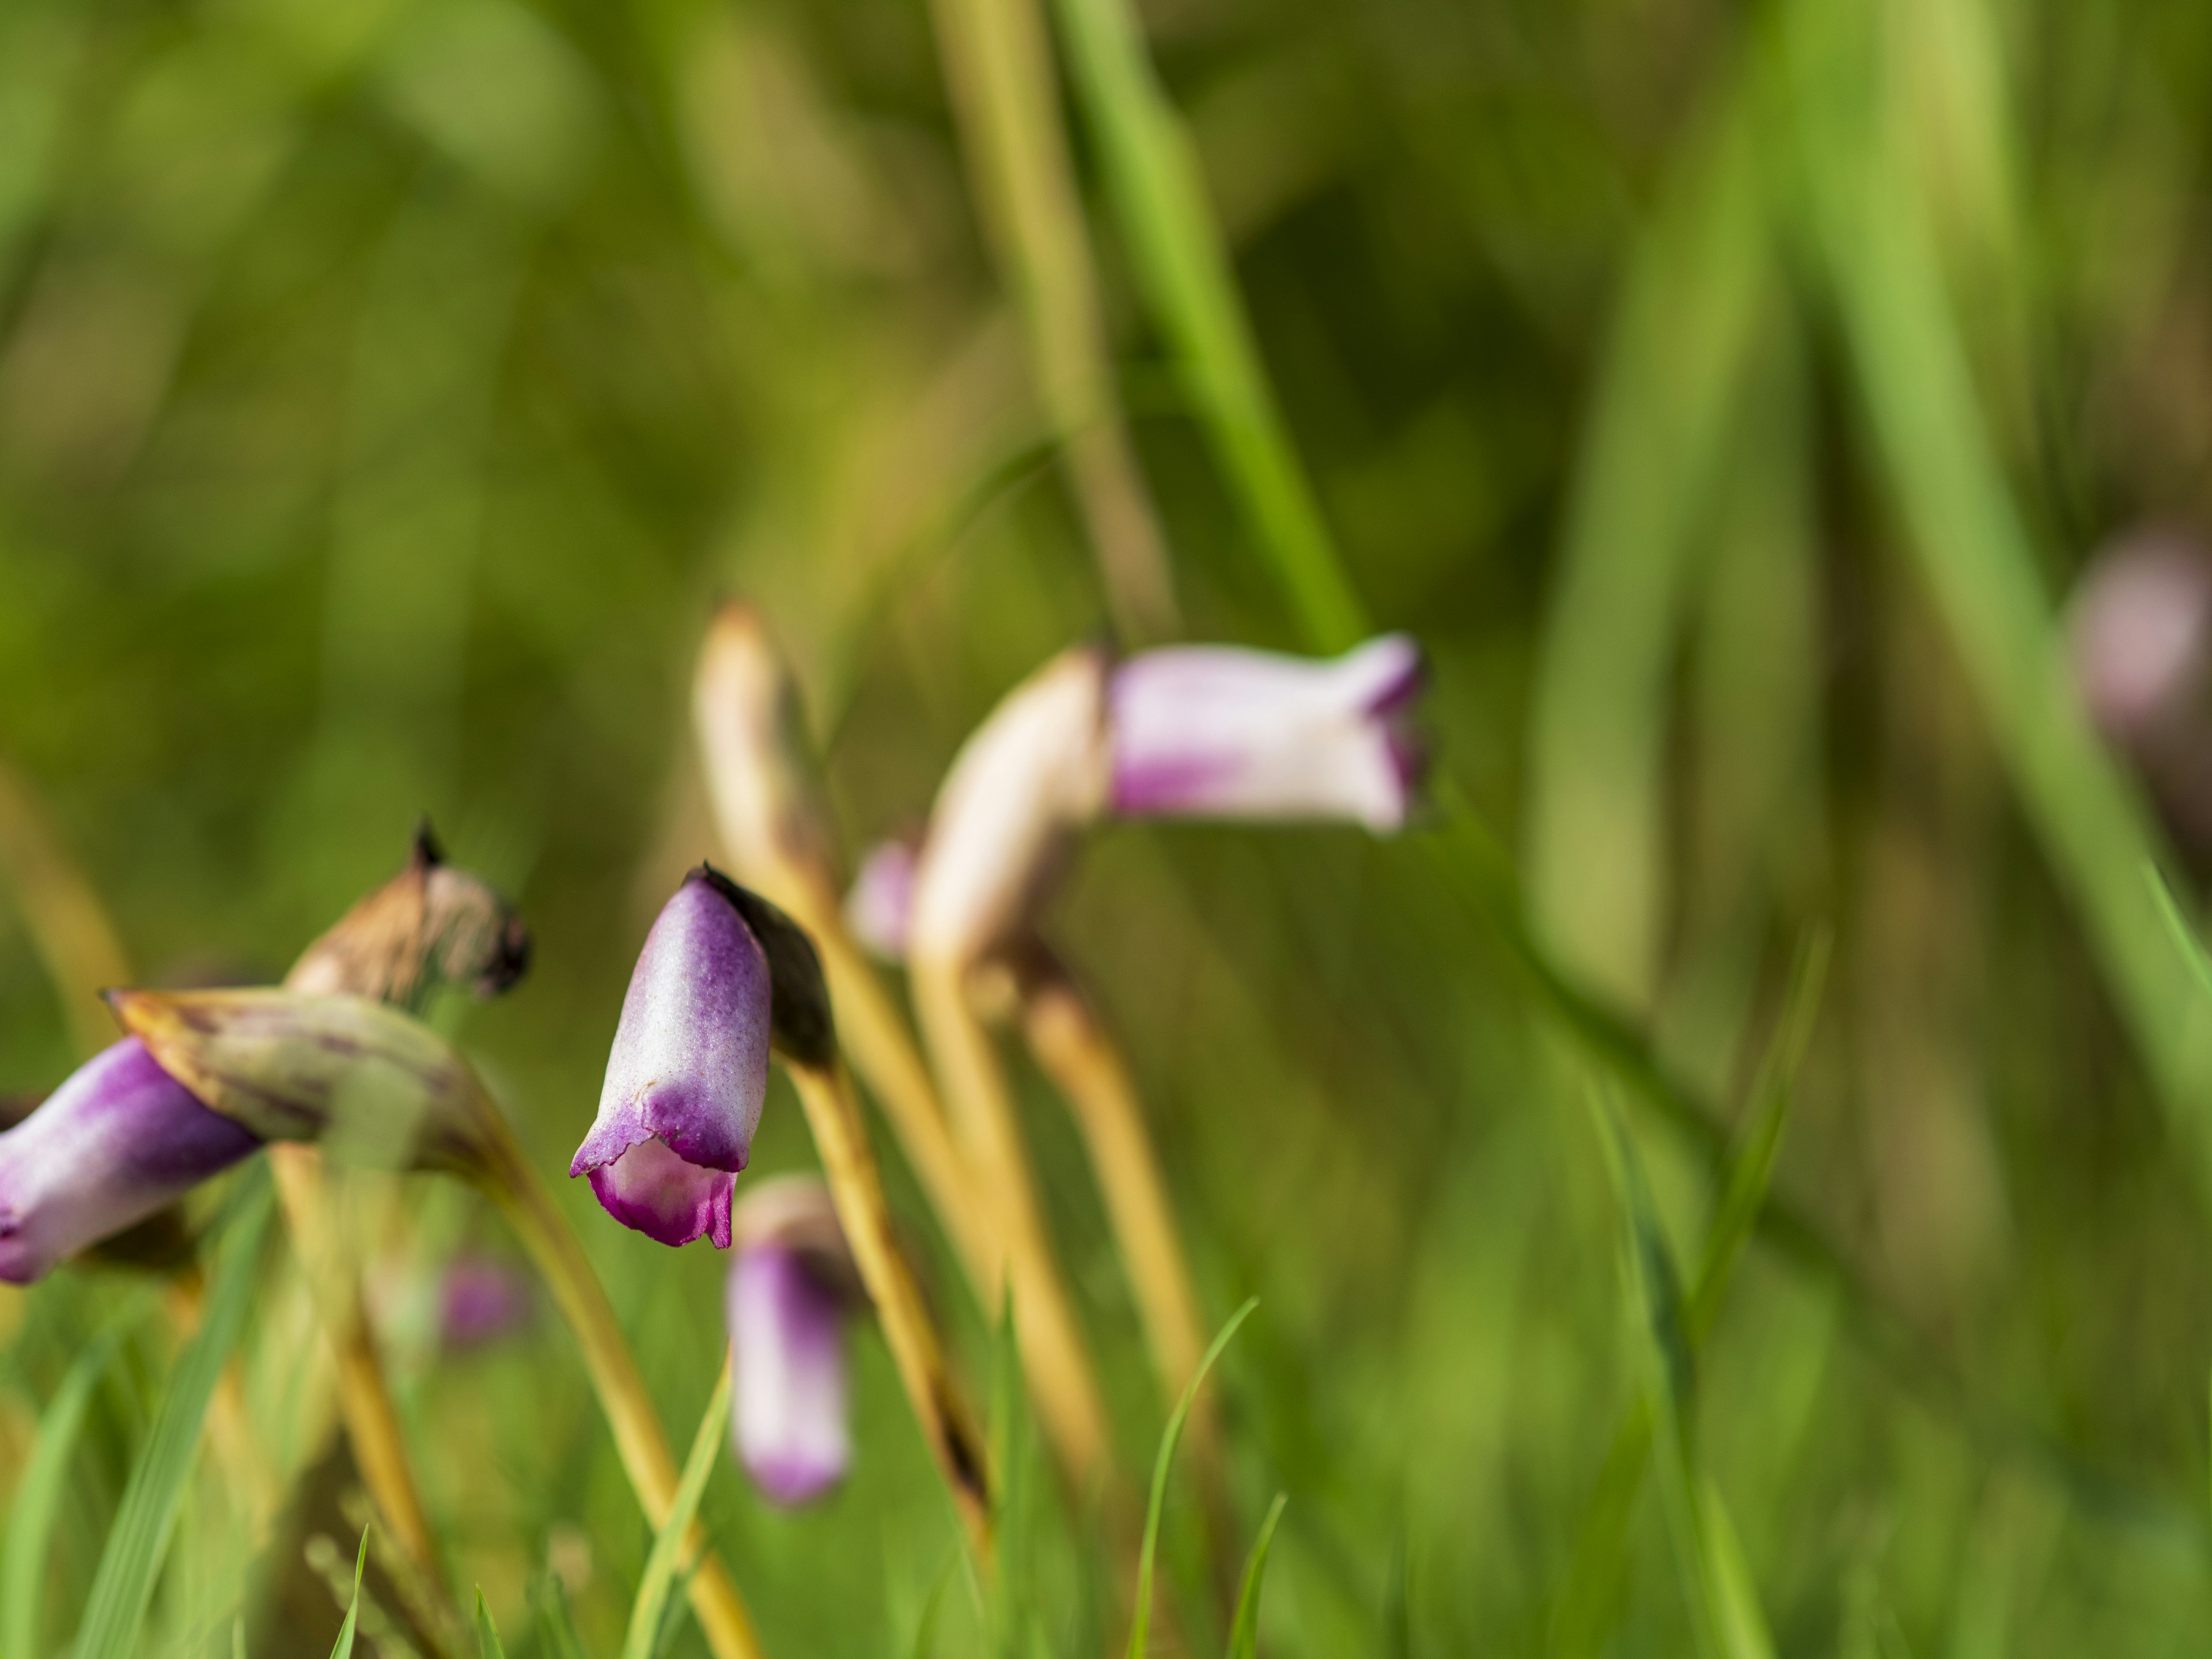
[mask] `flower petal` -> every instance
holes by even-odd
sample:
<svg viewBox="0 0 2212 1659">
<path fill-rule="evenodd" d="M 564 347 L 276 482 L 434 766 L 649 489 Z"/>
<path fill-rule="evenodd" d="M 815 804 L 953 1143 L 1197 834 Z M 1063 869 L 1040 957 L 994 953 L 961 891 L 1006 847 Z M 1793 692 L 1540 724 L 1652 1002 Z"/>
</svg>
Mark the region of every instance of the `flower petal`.
<svg viewBox="0 0 2212 1659">
<path fill-rule="evenodd" d="M 592 1191 L 612 1218 L 668 1246 L 678 1247 L 706 1236 L 718 1248 L 727 1249 L 731 1242 L 732 1173 L 690 1164 L 658 1139 L 648 1138 L 629 1147 L 607 1164 L 587 1170 Z"/>
<path fill-rule="evenodd" d="M 77 1251 L 132 1224 L 261 1147 L 261 1140 L 239 1124 L 204 1106 L 159 1066 L 135 1036 L 114 1044 L 82 1066 L 21 1123 L 0 1136 L 0 1280 L 30 1283 Z"/>
<path fill-rule="evenodd" d="M 1132 816 L 1194 816 L 1247 819 L 1343 819 L 1385 833 L 1403 826 L 1425 760 L 1407 723 L 1424 678 L 1421 653 L 1410 636 L 1380 636 L 1336 660 L 1316 661 L 1227 647 L 1171 647 L 1139 654 L 1116 669 L 1109 690 L 1113 804 L 1117 811 Z"/>
</svg>

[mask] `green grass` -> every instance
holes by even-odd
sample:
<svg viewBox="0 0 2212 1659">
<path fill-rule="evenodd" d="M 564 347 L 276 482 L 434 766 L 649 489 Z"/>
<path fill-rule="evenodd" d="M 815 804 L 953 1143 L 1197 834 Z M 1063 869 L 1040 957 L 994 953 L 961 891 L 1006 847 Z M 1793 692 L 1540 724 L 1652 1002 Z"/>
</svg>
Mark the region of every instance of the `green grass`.
<svg viewBox="0 0 2212 1659">
<path fill-rule="evenodd" d="M 974 1297 L 886 1136 L 887 1187 L 970 1398 L 992 1401 L 997 1558 L 972 1561 L 878 1338 L 854 1330 L 854 1472 L 841 1492 L 787 1514 L 720 1468 L 722 1259 L 618 1231 L 562 1173 L 592 1113 L 629 966 L 659 899 L 711 845 L 688 726 L 688 675 L 714 596 L 755 599 L 794 660 L 847 846 L 916 824 L 957 744 L 1011 684 L 1109 615 L 953 118 L 931 6 L 912 0 L 588 7 L 570 0 L 242 0 L 182 9 L 27 0 L 0 11 L 0 755 L 150 984 L 263 981 L 401 856 L 417 814 L 518 900 L 539 948 L 513 994 L 439 1011 L 576 1220 L 668 1426 L 701 1423 L 688 1490 L 775 1655 L 1092 1656 L 1142 1637 L 1193 1653 L 2166 1655 L 2212 1629 L 2205 1379 L 2212 1366 L 2212 1004 L 2203 951 L 2203 862 L 2088 726 L 2069 684 L 2063 607 L 2100 542 L 2138 521 L 2198 522 L 2212 466 L 2203 307 L 2212 26 L 2182 0 L 1643 5 L 1042 3 L 1117 379 L 1191 638 L 1334 652 L 1374 628 L 1410 629 L 1431 655 L 1431 798 L 1407 835 L 1158 823 L 1103 830 L 1071 869 L 1046 931 L 1126 1045 L 1210 1326 L 1261 1300 L 1215 1370 L 1228 1503 L 1221 1534 L 1171 1477 L 1144 1524 L 1169 1417 L 1080 1141 L 1042 1079 L 1015 1066 L 1025 1129 L 1110 1417 L 1114 1483 L 1068 1490 L 1036 1439 L 994 1295 Z M 259 1243 L 252 1171 L 201 1194 L 198 1318 L 166 1273 L 82 1262 L 0 1301 L 0 1656 L 327 1652 L 349 1612 L 319 1573 L 361 1529 L 308 1304 L 288 1247 Z M 513 1255 L 503 1224 L 453 1182 L 343 1175 L 332 1203 L 362 1266 L 450 1584 L 481 1589 L 459 1637 L 552 1656 L 705 1653 L 668 1543 L 643 1522 L 558 1320 L 465 1352 L 437 1336 L 437 1275 L 454 1254 Z M 0 1095 L 52 1089 L 102 1016 L 49 976 L 66 909 L 0 866 Z M 812 1163 L 796 1104 L 776 1086 L 746 1181 Z M 277 1500 L 264 1527 L 241 1494 L 234 1425 Z M 356 1651 L 397 1599 L 368 1565 Z"/>
</svg>

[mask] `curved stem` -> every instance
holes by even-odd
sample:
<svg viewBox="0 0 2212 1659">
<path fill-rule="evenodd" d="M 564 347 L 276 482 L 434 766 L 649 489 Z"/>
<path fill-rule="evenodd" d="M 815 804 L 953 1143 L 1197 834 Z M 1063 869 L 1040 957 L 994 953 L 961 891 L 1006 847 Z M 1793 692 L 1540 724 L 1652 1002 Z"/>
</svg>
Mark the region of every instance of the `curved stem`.
<svg viewBox="0 0 2212 1659">
<path fill-rule="evenodd" d="M 816 1067 L 787 1063 L 823 1166 L 838 1218 L 915 1413 L 944 1477 L 979 1560 L 988 1564 L 993 1556 L 990 1480 L 983 1440 L 949 1370 L 939 1338 L 897 1244 L 873 1153 L 848 1078 L 841 1066 Z"/>
<path fill-rule="evenodd" d="M 674 1506 L 680 1476 L 654 1408 L 606 1294 L 566 1218 L 526 1158 L 497 1109 L 484 1099 L 481 1113 L 485 1164 L 475 1173 L 479 1185 L 508 1218 L 570 1326 L 614 1437 L 617 1453 L 648 1520 L 656 1529 L 665 1525 Z M 716 1659 L 762 1659 L 763 1650 L 744 1600 L 696 1522 L 686 1533 L 686 1556 L 699 1562 L 689 1582 L 689 1598 Z"/>
</svg>

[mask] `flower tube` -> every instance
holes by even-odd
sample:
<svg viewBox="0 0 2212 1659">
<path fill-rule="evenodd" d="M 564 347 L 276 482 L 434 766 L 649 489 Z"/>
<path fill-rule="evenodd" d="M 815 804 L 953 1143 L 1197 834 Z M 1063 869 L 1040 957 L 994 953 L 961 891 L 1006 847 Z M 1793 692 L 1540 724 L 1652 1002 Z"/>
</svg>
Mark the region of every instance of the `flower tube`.
<svg viewBox="0 0 2212 1659">
<path fill-rule="evenodd" d="M 730 1246 L 732 1178 L 746 1164 L 766 1093 L 773 1002 L 769 959 L 720 879 L 703 866 L 690 874 L 655 921 L 633 974 L 611 1054 L 597 1120 L 572 1162 L 570 1176 L 586 1175 L 603 1206 L 618 1221 L 672 1247 L 708 1236 L 719 1249 Z"/>
<path fill-rule="evenodd" d="M 1108 690 L 1112 810 L 1124 817 L 1182 816 L 1247 820 L 1336 819 L 1358 823 L 1379 834 L 1403 827 L 1423 769 L 1423 757 L 1407 721 L 1423 680 L 1422 653 L 1409 635 L 1379 636 L 1336 659 L 1318 661 L 1220 645 L 1169 647 L 1139 654 L 1116 667 Z"/>
<path fill-rule="evenodd" d="M 262 1140 L 240 1124 L 205 1106 L 160 1066 L 142 1042 L 131 1036 L 112 1045 L 82 1067 L 24 1121 L 0 1135 L 0 1279 L 21 1285 L 39 1279 L 60 1261 L 148 1216 L 260 1148 Z"/>
<path fill-rule="evenodd" d="M 778 1504 L 798 1505 L 823 1495 L 843 1479 L 851 1460 L 843 1322 L 865 1299 L 827 1188 L 811 1177 L 788 1177 L 757 1188 L 738 1208 L 738 1246 L 726 1290 L 726 1312 L 733 1364 L 732 1428 L 737 1456 L 764 1496 Z"/>
</svg>

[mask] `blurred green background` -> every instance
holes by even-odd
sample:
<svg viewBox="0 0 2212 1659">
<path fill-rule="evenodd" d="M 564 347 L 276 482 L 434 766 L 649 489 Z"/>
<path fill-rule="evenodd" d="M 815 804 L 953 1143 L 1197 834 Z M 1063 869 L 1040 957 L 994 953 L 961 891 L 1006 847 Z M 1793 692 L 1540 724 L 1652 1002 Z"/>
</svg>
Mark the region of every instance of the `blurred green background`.
<svg viewBox="0 0 2212 1659">
<path fill-rule="evenodd" d="M 1289 1492 L 1261 1629 L 1272 1655 L 1558 1653 L 1581 1617 L 1620 1656 L 1693 1651 L 1676 1550 L 1647 1480 L 1613 1583 L 1573 1577 L 1607 1448 L 1644 1373 L 1589 1082 L 1633 1036 L 1624 1102 L 1678 1258 L 1695 1265 L 1714 1200 L 1706 1144 L 1678 1121 L 1736 1121 L 1800 939 L 1825 923 L 1837 946 L 1774 1188 L 1826 1249 L 1753 1247 L 1699 1359 L 1697 1454 L 1725 1501 L 1780 1654 L 2194 1653 L 2212 1619 L 2205 1478 L 2212 1101 L 2198 991 L 2149 905 L 2144 860 L 2180 867 L 2062 684 L 2052 618 L 2077 569 L 2114 529 L 2212 509 L 2212 10 L 2166 0 L 1152 1 L 1140 20 L 1226 246 L 1267 378 L 1359 605 L 1428 647 L 1440 805 L 1406 835 L 1149 825 L 1097 836 L 1050 922 L 1131 1053 L 1212 1321 L 1260 1297 L 1220 1375 L 1241 1526 Z M 851 846 L 916 824 L 957 743 L 1015 680 L 1109 615 L 1011 276 L 922 0 L 10 0 L 0 12 L 0 754 L 106 904 L 141 979 L 265 978 L 400 857 L 418 813 L 520 902 L 539 947 L 531 978 L 457 1026 L 552 1178 L 586 1127 L 635 946 L 681 870 L 714 848 L 688 722 L 689 679 L 714 598 L 756 600 L 794 661 Z M 388 1339 L 440 1528 L 518 1651 L 534 1650 L 528 1588 L 556 1565 L 595 1650 L 614 1651 L 648 1539 L 558 1325 L 483 1355 L 441 1360 L 395 1291 Z M 1208 440 L 1209 407 L 1105 167 L 1112 114 L 1078 76 L 1037 85 L 1079 179 L 1116 382 L 1191 638 L 1333 647 Z M 954 1529 L 878 1342 L 864 1336 L 856 1475 L 817 1510 L 772 1512 L 726 1467 L 705 1511 L 777 1655 L 911 1653 L 939 1584 L 942 1652 L 977 1650 Z M 254 1560 L 211 1476 L 192 1499 L 148 1651 L 227 1651 L 240 1610 L 254 1652 L 327 1651 L 337 1604 L 291 1595 L 296 1530 Z M 1162 1419 L 1098 1202 L 1065 1112 L 1024 1073 L 1028 1126 L 1134 1480 Z M 620 1231 L 568 1194 L 680 1443 L 719 1364 L 720 1259 Z M 67 1640 L 168 1351 L 149 1326 L 101 1394 L 57 1534 L 42 1650 Z M 41 1403 L 130 1279 L 74 1268 L 12 1303 L 0 1468 L 18 1468 Z M 1050 1652 L 1097 1652 L 1125 1571 L 1037 1468 L 1036 1596 Z M 12 903 L 0 929 L 0 1089 L 51 1088 L 82 1031 Z M 316 1456 L 310 1322 L 273 1283 L 248 1341 L 248 1385 L 279 1463 Z M 453 1248 L 507 1249 L 501 1224 L 455 1191 L 354 1183 L 401 1291 Z M 1213 1651 L 1192 1527 L 1176 1509 L 1166 1644 Z M 1525 935 L 1484 921 L 1470 811 L 1515 852 Z M 990 1326 L 941 1259 L 933 1277 L 980 1396 Z M 811 1158 L 779 1084 L 755 1169 Z M 902 1169 L 893 1196 L 941 1257 Z"/>
</svg>

